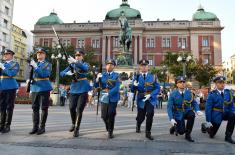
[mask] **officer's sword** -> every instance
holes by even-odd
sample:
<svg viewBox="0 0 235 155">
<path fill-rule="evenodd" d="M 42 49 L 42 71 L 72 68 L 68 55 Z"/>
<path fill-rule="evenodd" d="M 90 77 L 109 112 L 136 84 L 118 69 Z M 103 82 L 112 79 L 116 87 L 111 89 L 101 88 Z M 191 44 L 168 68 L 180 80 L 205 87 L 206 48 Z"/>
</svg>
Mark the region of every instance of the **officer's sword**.
<svg viewBox="0 0 235 155">
<path fill-rule="evenodd" d="M 101 82 L 101 78 L 100 77 L 98 82 L 99 82 L 98 94 L 98 98 L 96 111 L 96 115 L 98 115 L 99 108 L 100 98 L 100 92 L 102 88 Z M 102 63 L 100 64 L 99 73 L 102 73 Z"/>
<path fill-rule="evenodd" d="M 62 44 L 60 39 L 53 25 L 52 28 L 57 39 L 60 46 L 62 50 L 64 55 L 65 55 L 66 60 L 68 60 L 68 55 L 64 47 L 63 48 L 63 44 Z M 73 75 L 73 79 L 76 83 L 77 81 L 76 73 L 75 75 L 74 72 L 75 72 L 73 67 L 70 65 L 69 66 L 69 67 L 72 73 L 73 73 L 72 77 Z"/>
<path fill-rule="evenodd" d="M 134 93 L 132 103 L 132 113 L 134 108 L 135 103 L 137 90 L 135 89 L 134 88 Z M 135 71 L 134 76 L 136 75 L 136 79 L 137 83 L 139 80 L 139 76 L 140 76 L 139 72 L 136 73 Z"/>
</svg>

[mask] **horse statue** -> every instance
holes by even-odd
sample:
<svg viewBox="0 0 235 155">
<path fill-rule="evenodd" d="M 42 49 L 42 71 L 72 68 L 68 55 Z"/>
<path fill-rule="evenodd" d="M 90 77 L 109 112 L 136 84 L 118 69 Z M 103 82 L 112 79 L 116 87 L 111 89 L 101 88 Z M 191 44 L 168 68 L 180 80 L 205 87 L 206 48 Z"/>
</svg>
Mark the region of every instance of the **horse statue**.
<svg viewBox="0 0 235 155">
<path fill-rule="evenodd" d="M 129 50 L 132 40 L 132 30 L 129 26 L 127 19 L 125 16 L 123 11 L 122 10 L 121 15 L 119 18 L 119 22 L 121 26 L 121 30 L 119 36 L 119 38 L 120 46 L 121 44 L 124 49 L 124 52 L 129 52 Z"/>
</svg>

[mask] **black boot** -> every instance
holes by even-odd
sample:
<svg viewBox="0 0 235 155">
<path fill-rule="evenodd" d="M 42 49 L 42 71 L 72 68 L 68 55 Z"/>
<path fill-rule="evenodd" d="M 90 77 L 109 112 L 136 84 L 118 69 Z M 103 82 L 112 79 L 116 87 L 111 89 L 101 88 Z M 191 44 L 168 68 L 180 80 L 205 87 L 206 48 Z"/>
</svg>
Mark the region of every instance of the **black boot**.
<svg viewBox="0 0 235 155">
<path fill-rule="evenodd" d="M 187 134 L 186 132 L 185 137 L 185 139 L 190 142 L 194 142 L 194 141 L 191 136 L 191 134 Z"/>
<path fill-rule="evenodd" d="M 39 124 L 39 111 L 34 111 L 32 115 L 33 123 L 33 127 L 32 131 L 29 132 L 29 134 L 36 134 L 38 132 Z"/>
<path fill-rule="evenodd" d="M 136 124 L 136 133 L 141 133 L 141 129 L 140 131 L 141 125 L 137 123 Z"/>
<path fill-rule="evenodd" d="M 172 136 L 175 132 L 175 128 L 176 127 L 172 126 L 169 131 L 170 131 L 170 133 Z"/>
<path fill-rule="evenodd" d="M 0 132 L 3 132 L 5 129 L 6 113 L 7 112 L 1 112 L 0 116 L 1 114 L 1 119 L 0 122 L 1 120 L 0 125 Z"/>
<path fill-rule="evenodd" d="M 109 127 L 108 126 L 108 121 L 106 120 L 104 121 L 106 130 L 107 132 Z"/>
<path fill-rule="evenodd" d="M 113 134 L 114 126 L 115 118 L 114 117 L 116 116 L 111 116 L 113 117 L 109 118 L 108 125 L 109 126 L 108 133 L 108 138 L 110 139 L 114 138 Z"/>
<path fill-rule="evenodd" d="M 110 139 L 114 138 L 113 133 L 112 129 L 111 131 L 110 129 L 108 132 L 108 138 Z"/>
<path fill-rule="evenodd" d="M 48 112 L 47 110 L 42 110 L 41 117 L 41 121 L 40 128 L 38 130 L 37 135 L 41 135 L 41 134 L 45 133 L 45 125 L 47 120 Z"/>
<path fill-rule="evenodd" d="M 76 125 L 74 131 L 73 137 L 78 137 L 79 136 L 79 132 L 81 120 L 82 118 L 82 114 L 80 114 L 77 116 Z"/>
<path fill-rule="evenodd" d="M 228 132 L 230 133 L 226 132 L 225 141 L 232 144 L 235 144 L 235 142 L 232 138 L 232 133 Z"/>
<path fill-rule="evenodd" d="M 71 109 L 70 108 L 70 113 L 72 124 L 71 129 L 70 127 L 69 132 L 73 132 L 75 128 L 76 118 L 76 111 L 75 111 Z"/>
<path fill-rule="evenodd" d="M 151 132 L 150 131 L 146 131 L 146 138 L 148 138 L 149 140 L 153 140 L 155 139 L 151 136 Z"/>
<path fill-rule="evenodd" d="M 10 132 L 10 126 L 12 121 L 13 111 L 7 111 L 6 124 L 4 130 L 3 129 L 2 133 L 6 133 Z"/>
<path fill-rule="evenodd" d="M 206 123 L 202 123 L 201 126 L 201 131 L 202 133 L 206 133 L 207 131 Z"/>
</svg>

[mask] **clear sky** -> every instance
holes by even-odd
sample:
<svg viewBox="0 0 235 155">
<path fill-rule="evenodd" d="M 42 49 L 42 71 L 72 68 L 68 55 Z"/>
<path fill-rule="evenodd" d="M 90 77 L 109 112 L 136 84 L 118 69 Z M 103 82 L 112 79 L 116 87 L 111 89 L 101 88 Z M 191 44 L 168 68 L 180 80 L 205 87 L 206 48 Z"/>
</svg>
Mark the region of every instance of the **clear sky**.
<svg viewBox="0 0 235 155">
<path fill-rule="evenodd" d="M 195 13 L 199 5 L 201 3 L 205 10 L 211 12 L 215 13 L 221 21 L 221 25 L 226 28 L 222 31 L 222 48 L 223 60 L 234 54 L 235 54 L 235 47 L 234 49 L 235 39 L 235 22 L 234 18 L 235 14 L 235 0 L 128 0 L 131 7 L 136 9 L 140 11 L 144 21 L 153 20 L 157 20 L 158 17 L 161 20 L 171 20 L 174 18 L 177 20 L 191 20 L 193 13 Z M 54 9 L 63 22 L 68 22 L 72 23 L 75 19 L 77 23 L 78 22 L 86 22 L 89 20 L 92 22 L 102 22 L 104 19 L 107 12 L 114 8 L 118 8 L 122 1 L 123 0 L 15 0 L 14 10 L 13 23 L 18 26 L 29 31 L 32 30 L 34 25 L 40 17 L 46 16 L 50 14 Z"/>
</svg>

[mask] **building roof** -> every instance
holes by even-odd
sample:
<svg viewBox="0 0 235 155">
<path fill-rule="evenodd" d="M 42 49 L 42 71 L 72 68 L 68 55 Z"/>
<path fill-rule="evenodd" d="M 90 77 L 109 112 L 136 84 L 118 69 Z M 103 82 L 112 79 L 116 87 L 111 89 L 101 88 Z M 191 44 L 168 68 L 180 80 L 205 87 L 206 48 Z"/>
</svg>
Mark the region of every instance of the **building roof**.
<svg viewBox="0 0 235 155">
<path fill-rule="evenodd" d="M 37 21 L 36 25 L 49 25 L 58 24 L 62 24 L 63 22 L 57 15 L 55 12 L 54 12 L 50 13 L 50 14 L 51 15 L 42 17 Z"/>
<path fill-rule="evenodd" d="M 210 12 L 206 12 L 202 6 L 200 5 L 196 13 L 194 13 L 193 17 L 193 21 L 214 21 L 219 20 L 215 14 Z"/>
<path fill-rule="evenodd" d="M 110 11 L 107 13 L 105 18 L 106 20 L 109 19 L 117 19 L 121 16 L 121 12 L 124 12 L 125 16 L 129 19 L 141 19 L 141 15 L 140 11 L 136 10 L 137 9 L 130 8 L 130 6 L 127 1 L 128 0 L 122 0 L 122 3 L 118 9 L 114 9 Z"/>
</svg>

